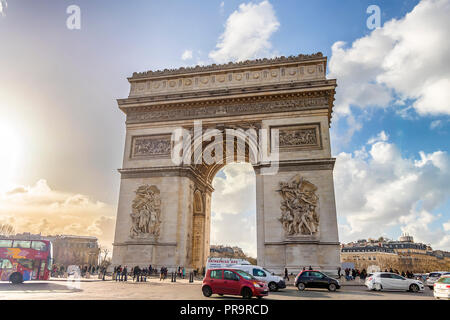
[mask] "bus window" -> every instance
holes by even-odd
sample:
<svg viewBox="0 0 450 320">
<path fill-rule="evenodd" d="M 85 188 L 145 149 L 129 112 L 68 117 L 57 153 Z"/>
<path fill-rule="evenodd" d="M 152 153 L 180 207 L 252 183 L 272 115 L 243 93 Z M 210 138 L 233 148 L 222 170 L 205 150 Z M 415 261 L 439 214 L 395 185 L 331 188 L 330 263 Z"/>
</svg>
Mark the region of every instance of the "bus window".
<svg viewBox="0 0 450 320">
<path fill-rule="evenodd" d="M 0 259 L 0 269 L 12 269 L 13 267 L 10 261 L 8 260 L 10 259 Z"/>
<path fill-rule="evenodd" d="M 11 248 L 12 246 L 12 240 L 0 240 L 0 248 Z"/>
<path fill-rule="evenodd" d="M 30 248 L 31 246 L 31 241 L 23 241 L 15 240 L 13 244 L 13 247 L 16 248 Z"/>
<path fill-rule="evenodd" d="M 47 246 L 45 242 L 41 241 L 32 241 L 32 246 L 31 244 L 32 249 L 38 250 L 41 251 L 45 251 L 47 250 Z"/>
</svg>

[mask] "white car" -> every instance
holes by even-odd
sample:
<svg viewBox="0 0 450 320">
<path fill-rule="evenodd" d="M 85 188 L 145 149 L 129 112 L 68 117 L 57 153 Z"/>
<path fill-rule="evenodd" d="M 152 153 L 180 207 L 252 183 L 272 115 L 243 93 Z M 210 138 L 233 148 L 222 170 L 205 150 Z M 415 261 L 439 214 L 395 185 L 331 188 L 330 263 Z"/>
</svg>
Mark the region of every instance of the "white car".
<svg viewBox="0 0 450 320">
<path fill-rule="evenodd" d="M 441 276 L 450 274 L 450 272 L 439 271 L 437 272 L 430 272 L 427 278 L 426 279 L 426 284 L 432 291 L 433 289 L 434 284 Z"/>
<path fill-rule="evenodd" d="M 369 290 L 374 290 L 378 291 L 385 290 L 392 290 L 407 291 L 418 292 L 424 290 L 424 286 L 422 282 L 418 280 L 406 278 L 394 273 L 384 272 L 377 272 L 366 278 L 365 284 Z"/>
<path fill-rule="evenodd" d="M 277 276 L 272 272 L 262 267 L 253 265 L 235 265 L 230 268 L 238 269 L 246 272 L 250 274 L 259 280 L 263 281 L 267 283 L 270 291 L 276 291 L 286 288 L 285 282 L 283 278 L 279 276 Z"/>
<path fill-rule="evenodd" d="M 434 283 L 434 296 L 437 300 L 442 298 L 446 299 L 450 299 L 450 275 L 445 275 L 440 278 Z"/>
</svg>

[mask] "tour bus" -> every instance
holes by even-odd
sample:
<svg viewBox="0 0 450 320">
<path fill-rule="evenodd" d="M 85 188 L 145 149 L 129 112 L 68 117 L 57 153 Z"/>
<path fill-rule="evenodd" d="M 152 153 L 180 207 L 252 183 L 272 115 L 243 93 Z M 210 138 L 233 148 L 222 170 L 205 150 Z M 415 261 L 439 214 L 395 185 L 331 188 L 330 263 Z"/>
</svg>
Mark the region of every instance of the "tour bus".
<svg viewBox="0 0 450 320">
<path fill-rule="evenodd" d="M 0 238 L 0 280 L 5 281 L 9 281 L 14 284 L 18 284 L 30 280 L 49 280 L 52 264 L 52 245 L 50 241 L 46 240 L 27 240 Z"/>
</svg>

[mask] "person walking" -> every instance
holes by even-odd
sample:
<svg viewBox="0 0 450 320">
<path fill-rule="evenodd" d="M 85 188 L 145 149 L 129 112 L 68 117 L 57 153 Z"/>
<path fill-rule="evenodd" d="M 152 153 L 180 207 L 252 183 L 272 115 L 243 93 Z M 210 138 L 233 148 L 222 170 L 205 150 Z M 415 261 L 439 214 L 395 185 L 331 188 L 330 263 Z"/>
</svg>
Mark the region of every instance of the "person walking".
<svg viewBox="0 0 450 320">
<path fill-rule="evenodd" d="M 128 270 L 126 265 L 125 265 L 122 271 L 122 281 L 126 281 L 125 282 L 127 281 L 127 276 Z"/>
<path fill-rule="evenodd" d="M 182 272 L 182 278 L 185 279 L 185 268 L 183 265 Z"/>
<path fill-rule="evenodd" d="M 289 281 L 288 270 L 289 269 L 285 268 L 284 273 L 284 279 L 288 279 L 286 280 Z"/>
<path fill-rule="evenodd" d="M 342 278 L 341 277 L 341 267 L 338 267 L 338 272 L 337 270 L 338 274 L 338 279 Z"/>
<path fill-rule="evenodd" d="M 309 265 L 309 269 L 310 271 L 313 270 L 311 265 L 310 267 Z"/>
</svg>

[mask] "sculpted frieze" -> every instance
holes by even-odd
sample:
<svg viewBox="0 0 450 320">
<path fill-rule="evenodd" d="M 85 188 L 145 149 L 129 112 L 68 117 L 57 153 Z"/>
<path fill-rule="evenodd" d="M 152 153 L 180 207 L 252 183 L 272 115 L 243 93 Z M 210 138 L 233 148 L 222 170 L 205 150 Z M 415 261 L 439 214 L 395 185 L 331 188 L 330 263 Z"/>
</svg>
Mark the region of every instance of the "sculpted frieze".
<svg viewBox="0 0 450 320">
<path fill-rule="evenodd" d="M 312 236 L 318 233 L 319 229 L 319 216 L 317 210 L 319 197 L 316 195 L 317 187 L 299 175 L 295 175 L 289 182 L 280 182 L 278 191 L 282 197 L 281 206 L 281 216 L 279 219 L 287 236 Z"/>
<path fill-rule="evenodd" d="M 246 114 L 253 114 L 281 112 L 302 110 L 306 108 L 328 106 L 328 97 L 312 97 L 310 98 L 301 98 L 284 100 L 272 101 L 244 102 L 224 105 L 215 105 L 195 107 L 181 107 L 167 108 L 166 110 L 138 111 L 129 111 L 127 114 L 127 123 L 156 122 L 156 121 L 179 120 L 203 118 Z"/>
<path fill-rule="evenodd" d="M 135 191 L 136 195 L 132 203 L 131 222 L 130 237 L 134 239 L 155 239 L 160 235 L 161 213 L 161 204 L 160 191 L 156 186 L 142 185 Z"/>
<path fill-rule="evenodd" d="M 133 137 L 132 142 L 132 147 L 131 158 L 148 157 L 162 157 L 170 155 L 171 151 L 171 135 L 148 135 L 146 136 L 137 136 Z"/>
</svg>

